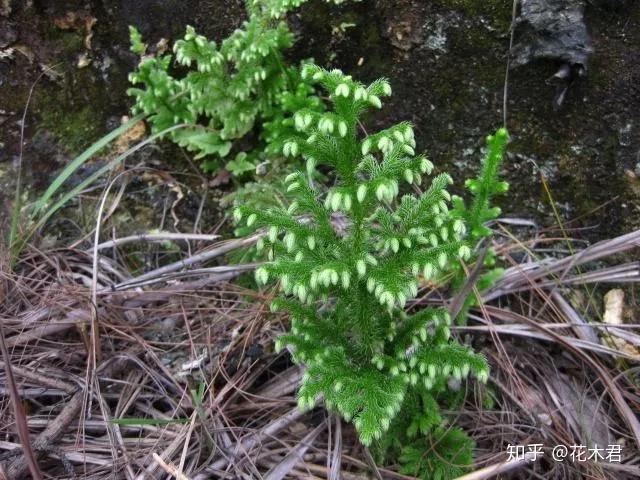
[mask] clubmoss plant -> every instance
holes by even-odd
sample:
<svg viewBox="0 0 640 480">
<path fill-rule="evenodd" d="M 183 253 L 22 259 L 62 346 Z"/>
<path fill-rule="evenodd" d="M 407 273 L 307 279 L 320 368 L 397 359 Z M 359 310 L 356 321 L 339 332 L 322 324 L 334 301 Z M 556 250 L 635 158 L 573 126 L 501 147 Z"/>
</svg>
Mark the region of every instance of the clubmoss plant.
<svg viewBox="0 0 640 480">
<path fill-rule="evenodd" d="M 382 108 L 381 98 L 391 95 L 390 83 L 383 79 L 366 86 L 337 70 L 327 71 L 310 64 L 303 69 L 303 79 L 320 85 L 328 92 L 333 108 L 324 112 L 304 108 L 294 115 L 294 125 L 298 133 L 282 146 L 285 156 L 301 156 L 307 161 L 307 170 L 290 174 L 285 181 L 293 201 L 289 208 L 257 209 L 245 204 L 234 211 L 236 219 L 255 229 L 264 228 L 267 234 L 257 247 L 268 251 L 269 262 L 255 272 L 260 284 L 276 278 L 284 294 L 273 302 L 273 309 L 287 309 L 292 315 L 291 331 L 278 339 L 277 348 L 289 347 L 294 360 L 307 366 L 298 395 L 300 408 L 312 408 L 319 399 L 356 426 L 361 442 L 368 446 L 390 428 L 409 399 L 412 406 L 408 421 L 403 427 L 408 437 L 441 429 L 443 422 L 437 407 L 436 395 L 447 390 L 448 382 L 472 376 L 485 383 L 490 372 L 484 357 L 450 337 L 450 316 L 446 309 L 429 307 L 406 314 L 407 302 L 417 296 L 421 281 L 438 279 L 457 272 L 461 261 L 471 260 L 478 240 L 490 233 L 482 224 L 499 213 L 488 204 L 494 195 L 506 190 L 506 183 L 497 181 L 497 172 L 507 140 L 504 128 L 488 139 L 488 150 L 480 177 L 466 184 L 474 196 L 468 209 L 461 199 L 453 199 L 448 191 L 453 179 L 446 172 L 434 176 L 422 194 L 400 194 L 402 189 L 420 186 L 435 168 L 426 157 L 416 154 L 413 127 L 405 122 L 369 135 L 361 134 L 360 118 L 369 108 Z M 330 167 L 335 175 L 335 185 L 325 191 L 311 181 L 309 174 L 318 164 Z M 411 457 L 410 449 L 401 454 Z"/>
<path fill-rule="evenodd" d="M 172 54 L 150 56 L 140 34 L 134 27 L 130 27 L 131 50 L 142 58 L 136 71 L 130 74 L 130 80 L 135 86 L 128 91 L 135 99 L 134 112 L 145 112 L 154 133 L 179 124 L 187 126 L 169 133 L 170 139 L 196 155 L 205 171 L 214 171 L 224 166 L 236 176 L 255 170 L 257 166 L 271 156 L 281 155 L 283 141 L 294 133 L 291 117 L 296 111 L 304 109 L 321 113 L 323 105 L 311 84 L 300 78 L 300 66 L 288 66 L 282 52 L 293 45 L 294 38 L 285 21 L 286 14 L 308 0 L 246 0 L 248 20 L 218 45 L 196 32 L 193 27 L 187 27 L 184 38 L 175 42 Z M 257 124 L 259 136 L 263 143 L 248 151 L 236 149 L 233 143 L 254 129 Z M 231 154 L 233 158 L 223 166 L 220 160 Z M 325 0 L 340 4 L 345 0 Z"/>
</svg>

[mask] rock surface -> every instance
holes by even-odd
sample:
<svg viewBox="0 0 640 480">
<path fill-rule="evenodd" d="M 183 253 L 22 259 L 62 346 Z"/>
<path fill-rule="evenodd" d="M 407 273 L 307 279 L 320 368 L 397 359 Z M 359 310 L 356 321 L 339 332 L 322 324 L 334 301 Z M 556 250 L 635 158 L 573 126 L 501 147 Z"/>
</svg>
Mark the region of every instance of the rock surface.
<svg viewBox="0 0 640 480">
<path fill-rule="evenodd" d="M 584 18 L 585 1 L 580 0 L 522 0 L 520 13 L 516 19 L 516 31 L 521 38 L 512 50 L 512 66 L 516 67 L 527 64 L 534 60 L 541 59 L 557 60 L 570 65 L 586 68 L 589 56 L 593 51 Z"/>
</svg>

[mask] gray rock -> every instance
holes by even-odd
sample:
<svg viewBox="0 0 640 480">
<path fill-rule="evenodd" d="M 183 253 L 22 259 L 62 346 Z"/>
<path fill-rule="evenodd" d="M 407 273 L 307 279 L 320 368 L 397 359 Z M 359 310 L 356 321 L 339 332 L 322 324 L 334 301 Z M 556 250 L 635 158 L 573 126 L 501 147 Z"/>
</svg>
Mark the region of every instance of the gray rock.
<svg viewBox="0 0 640 480">
<path fill-rule="evenodd" d="M 584 2 L 580 0 L 521 0 L 521 12 L 516 21 L 516 31 L 519 38 L 518 43 L 512 48 L 512 67 L 522 66 L 538 59 L 545 59 L 558 60 L 564 63 L 586 69 L 587 61 L 593 50 L 584 19 Z"/>
<path fill-rule="evenodd" d="M 521 14 L 516 18 L 516 31 L 519 37 L 518 42 L 511 50 L 512 62 L 510 67 L 515 68 L 539 59 L 552 60 L 560 62 L 560 68 L 547 82 L 557 85 L 554 103 L 556 110 L 563 104 L 568 90 L 575 78 L 586 74 L 588 56 L 594 52 L 584 19 L 584 2 L 580 0 L 521 0 Z"/>
</svg>

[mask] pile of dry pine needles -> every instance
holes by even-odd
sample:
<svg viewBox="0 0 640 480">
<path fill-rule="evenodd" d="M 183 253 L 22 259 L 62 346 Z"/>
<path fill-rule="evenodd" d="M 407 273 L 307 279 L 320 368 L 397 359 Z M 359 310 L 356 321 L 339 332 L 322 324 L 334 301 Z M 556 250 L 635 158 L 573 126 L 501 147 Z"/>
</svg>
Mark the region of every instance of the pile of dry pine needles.
<svg viewBox="0 0 640 480">
<path fill-rule="evenodd" d="M 248 479 L 256 478 L 411 479 L 397 472 L 397 466 L 376 466 L 369 452 L 358 443 L 351 426 L 321 408 L 302 414 L 296 407 L 295 391 L 302 372 L 286 355 L 273 353 L 273 339 L 287 328 L 287 316 L 268 312 L 273 290 L 258 292 L 229 281 L 256 265 L 224 266 L 224 254 L 253 243 L 257 237 L 221 242 L 212 236 L 159 234 L 114 240 L 82 250 L 75 248 L 39 251 L 31 247 L 11 269 L 5 268 L 0 277 L 0 320 L 3 334 L 0 376 L 0 477 L 64 479 L 133 479 L 166 478 L 201 480 L 209 478 Z M 464 479 L 494 478 L 501 473 L 514 478 L 582 479 L 621 479 L 640 478 L 639 324 L 596 320 L 604 311 L 602 296 L 614 286 L 623 285 L 628 305 L 634 302 L 635 285 L 640 279 L 640 262 L 624 262 L 640 244 L 640 231 L 578 249 L 566 236 L 542 231 L 527 234 L 528 240 L 518 240 L 511 232 L 527 222 L 496 223 L 496 248 L 501 258 L 512 265 L 493 289 L 478 293 L 485 301 L 472 311 L 467 325 L 456 327 L 454 333 L 486 355 L 492 367 L 490 382 L 481 393 L 473 382 L 466 385 L 468 399 L 461 410 L 447 413 L 477 441 L 477 470 Z M 126 244 L 160 240 L 188 246 L 178 261 L 133 277 L 128 270 Z M 551 460 L 554 445 L 621 445 L 621 459 Z M 457 303 L 434 286 L 424 285 L 413 306 Z M 509 459 L 509 446 L 543 444 L 543 456 Z M 472 276 L 467 289 L 475 289 Z"/>
</svg>

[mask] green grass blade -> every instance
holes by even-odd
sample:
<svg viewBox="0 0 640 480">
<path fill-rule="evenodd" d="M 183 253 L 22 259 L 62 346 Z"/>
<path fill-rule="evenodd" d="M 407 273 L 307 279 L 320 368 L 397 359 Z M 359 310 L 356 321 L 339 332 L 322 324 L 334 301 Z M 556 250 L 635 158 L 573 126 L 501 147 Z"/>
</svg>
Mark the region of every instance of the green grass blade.
<svg viewBox="0 0 640 480">
<path fill-rule="evenodd" d="M 110 420 L 110 423 L 123 426 L 144 426 L 149 425 L 158 426 L 176 424 L 185 424 L 191 420 L 187 418 L 165 419 L 141 418 L 120 418 Z"/>
<path fill-rule="evenodd" d="M 104 136 L 93 144 L 66 166 L 62 172 L 58 175 L 40 198 L 36 202 L 34 208 L 34 215 L 40 212 L 51 198 L 70 176 L 89 159 L 98 152 L 115 139 L 127 131 L 144 118 L 144 114 L 139 114 L 131 119 L 127 122 Z"/>
<path fill-rule="evenodd" d="M 34 231 L 41 227 L 47 220 L 70 200 L 79 194 L 93 183 L 99 178 L 138 150 L 160 137 L 173 130 L 183 127 L 183 125 L 177 125 L 149 137 L 143 141 L 137 144 L 115 158 L 88 177 L 67 193 L 47 210 L 37 222 Z"/>
<path fill-rule="evenodd" d="M 172 131 L 185 127 L 181 124 L 174 126 L 152 135 L 143 141 L 135 145 L 124 152 L 92 174 L 72 189 L 66 193 L 40 216 L 36 219 L 34 224 L 26 235 L 18 242 L 17 241 L 12 252 L 12 257 L 16 258 L 27 242 L 36 231 L 42 227 L 51 216 L 59 210 L 70 200 L 87 188 L 99 178 L 115 167 L 118 164 L 137 151 L 150 143 Z"/>
</svg>

